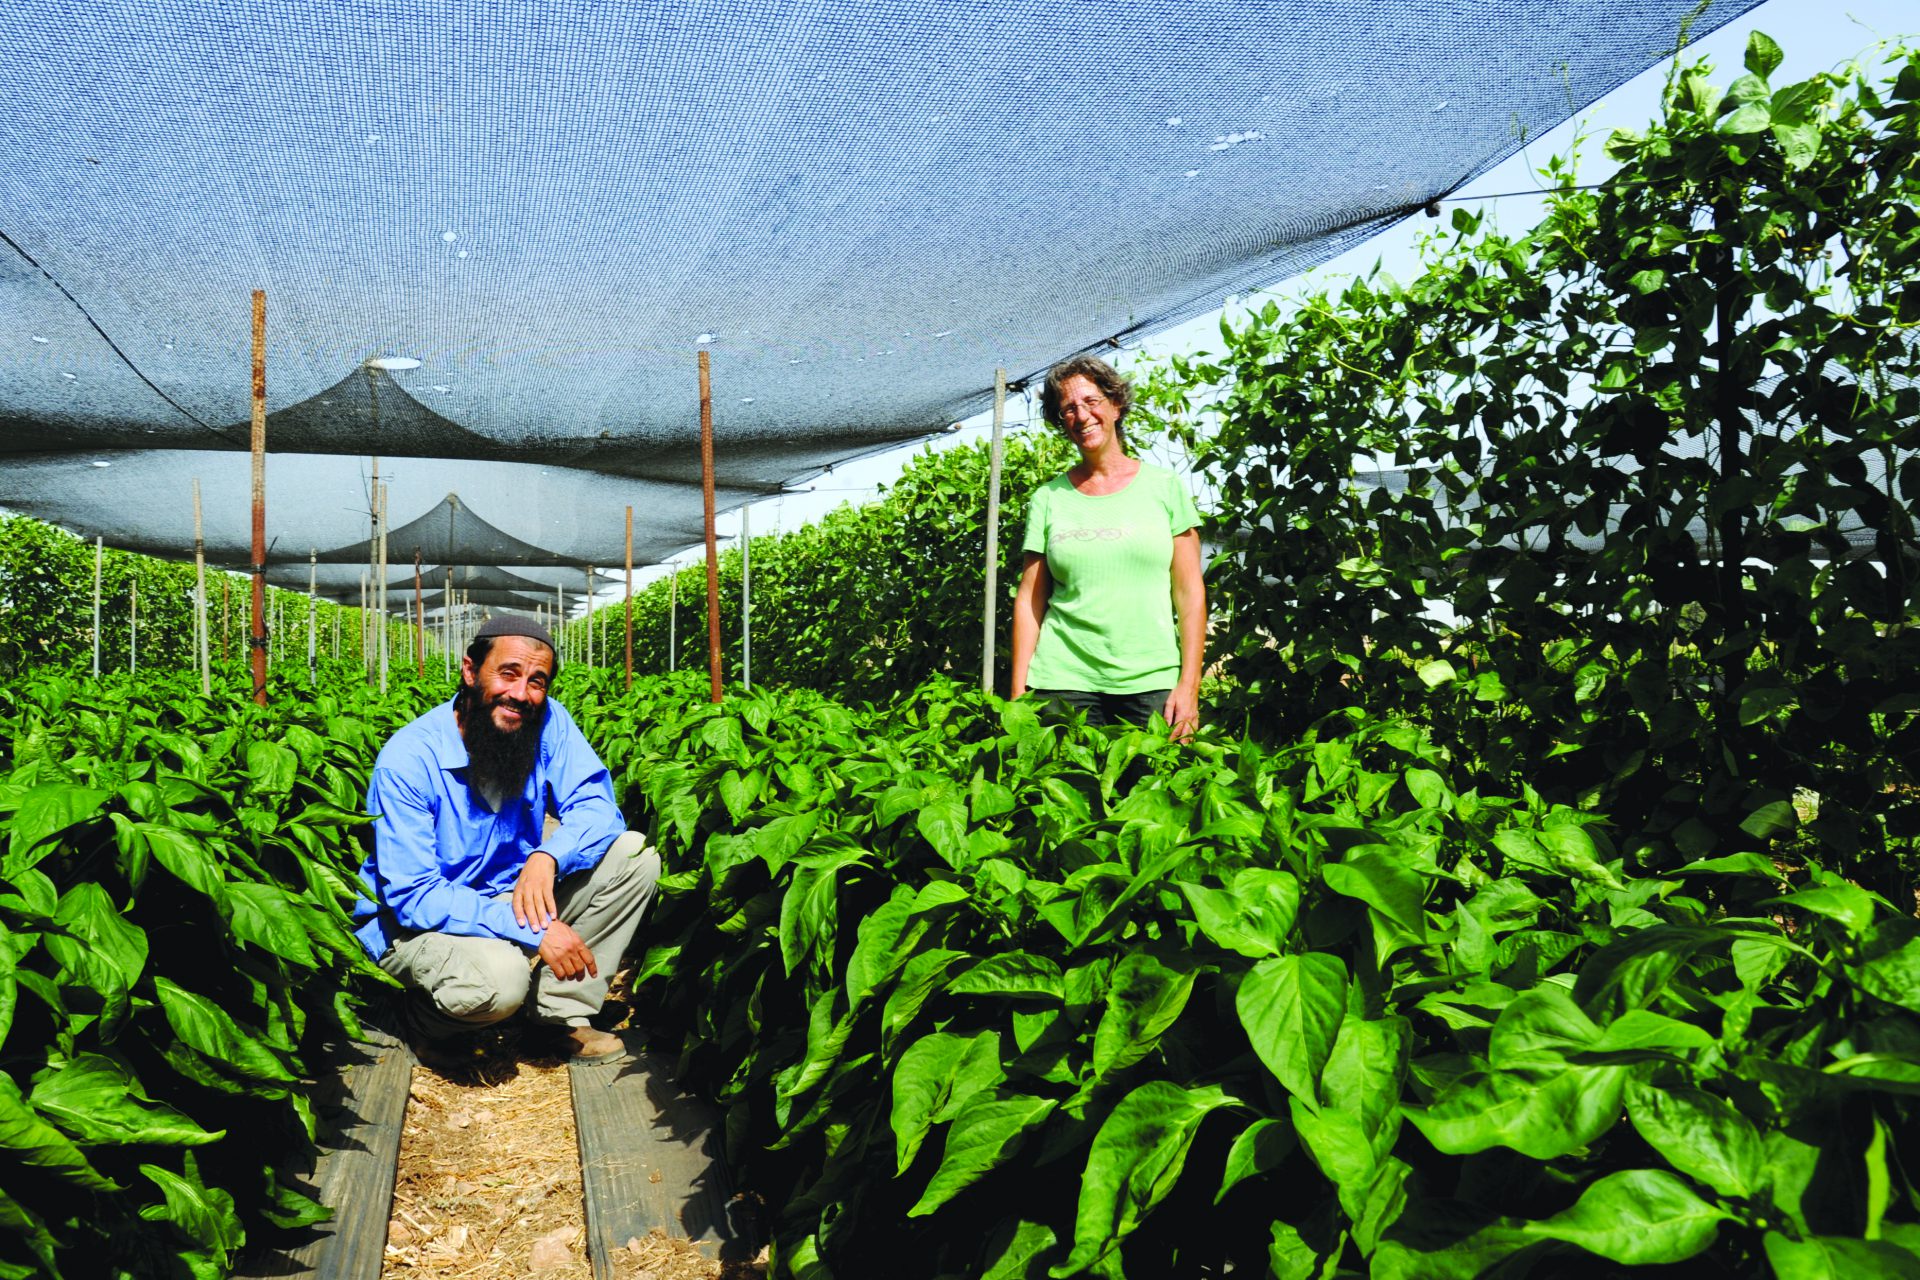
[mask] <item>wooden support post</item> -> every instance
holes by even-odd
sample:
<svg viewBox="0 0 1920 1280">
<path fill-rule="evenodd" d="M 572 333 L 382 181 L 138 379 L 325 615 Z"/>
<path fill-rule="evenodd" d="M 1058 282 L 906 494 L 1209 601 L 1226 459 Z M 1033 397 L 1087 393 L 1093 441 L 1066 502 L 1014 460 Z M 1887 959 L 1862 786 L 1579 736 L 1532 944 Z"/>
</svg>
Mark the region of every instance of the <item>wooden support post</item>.
<svg viewBox="0 0 1920 1280">
<path fill-rule="evenodd" d="M 137 578 L 129 578 L 129 674 L 137 673 Z"/>
<path fill-rule="evenodd" d="M 209 630 L 207 606 L 205 559 L 200 483 L 197 477 L 192 482 L 194 519 L 195 583 L 196 656 L 203 698 L 210 695 Z"/>
<path fill-rule="evenodd" d="M 710 353 L 703 349 L 698 354 L 702 485 L 707 584 L 707 622 L 711 700 L 716 704 L 722 700 L 722 661 L 720 631 L 717 544 L 715 525 L 715 482 Z"/>
<path fill-rule="evenodd" d="M 986 524 L 985 581 L 983 608 L 983 647 L 981 669 L 981 687 L 984 692 L 993 692 L 997 627 L 999 547 L 998 535 L 1003 449 L 1003 426 L 1007 389 L 1005 368 L 996 368 L 990 451 L 990 458 Z"/>
<path fill-rule="evenodd" d="M 223 630 L 221 652 L 223 665 L 230 660 L 232 647 L 231 607 L 230 596 L 230 580 L 228 574 L 222 573 L 221 581 Z"/>
<path fill-rule="evenodd" d="M 670 588 L 668 671 L 677 670 L 677 593 L 678 565 L 670 565 L 672 571 L 669 576 Z"/>
<path fill-rule="evenodd" d="M 584 604 L 586 627 L 586 639 L 584 648 L 585 662 L 589 667 L 593 665 L 595 653 L 594 638 L 594 583 L 595 571 L 593 566 L 587 566 L 585 571 L 586 581 L 586 593 Z"/>
<path fill-rule="evenodd" d="M 363 666 L 363 674 L 370 684 L 372 680 L 372 670 L 370 662 L 370 615 L 368 604 L 370 574 L 363 571 L 360 583 L 359 629 L 360 643 L 360 655 Z"/>
<path fill-rule="evenodd" d="M 628 505 L 625 514 L 625 608 L 624 626 L 625 634 L 625 687 L 630 691 L 633 677 L 633 626 L 632 607 L 633 585 L 633 509 Z"/>
<path fill-rule="evenodd" d="M 94 579 L 92 641 L 92 675 L 97 680 L 101 673 L 101 632 L 103 557 L 103 540 L 96 536 L 96 561 Z"/>
<path fill-rule="evenodd" d="M 249 642 L 254 702 L 260 706 L 266 706 L 267 659 L 265 566 L 266 542 L 265 532 L 266 336 L 266 294 L 261 289 L 252 292 L 252 408 L 251 417 L 252 491 L 252 624 Z"/>
<path fill-rule="evenodd" d="M 453 651 L 456 646 L 456 633 L 454 627 L 453 600 L 453 572 L 450 564 L 445 571 L 445 591 L 443 597 L 443 623 L 446 639 L 446 647 L 443 656 L 443 677 L 451 678 L 451 660 Z"/>
</svg>

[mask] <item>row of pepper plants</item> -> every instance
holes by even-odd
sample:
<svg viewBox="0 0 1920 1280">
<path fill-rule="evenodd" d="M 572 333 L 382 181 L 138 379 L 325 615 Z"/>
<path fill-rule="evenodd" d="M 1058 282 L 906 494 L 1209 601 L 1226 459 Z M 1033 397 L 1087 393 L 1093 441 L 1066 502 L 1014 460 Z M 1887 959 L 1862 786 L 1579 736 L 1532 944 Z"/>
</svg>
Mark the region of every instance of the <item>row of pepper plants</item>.
<svg viewBox="0 0 1920 1280">
<path fill-rule="evenodd" d="M 1091 730 L 936 680 L 888 709 L 854 711 L 813 693 L 760 691 L 710 706 L 690 676 L 619 685 L 584 674 L 563 693 L 582 723 L 632 726 L 601 743 L 635 822 L 648 828 L 668 867 L 635 983 L 640 1019 L 678 1050 L 683 1079 L 719 1101 L 735 1178 L 767 1201 L 775 1274 L 814 1280 L 871 1273 L 982 1278 L 1268 1274 L 1284 1278 L 1596 1275 L 1684 1262 L 1690 1275 L 1905 1276 L 1920 1274 L 1920 1190 L 1910 1178 L 1920 1066 L 1920 925 L 1904 910 L 1809 861 L 1775 857 L 1762 824 L 1707 857 L 1649 874 L 1620 852 L 1604 819 L 1523 790 L 1497 795 L 1462 784 L 1460 761 L 1413 722 L 1342 709 L 1277 747 L 1208 732 L 1184 746 L 1155 729 Z"/>
<path fill-rule="evenodd" d="M 377 702 L 356 670 L 342 664 L 321 689 L 274 679 L 270 707 L 256 708 L 239 683 L 202 698 L 191 675 L 115 676 L 98 682 L 53 673 L 0 686 L 0 1172 L 0 1277 L 221 1277 L 244 1243 L 325 1218 L 302 1178 L 311 1169 L 327 1048 L 360 1033 L 355 1004 L 385 981 L 347 930 L 366 776 L 378 744 L 416 709 L 411 688 Z"/>
</svg>

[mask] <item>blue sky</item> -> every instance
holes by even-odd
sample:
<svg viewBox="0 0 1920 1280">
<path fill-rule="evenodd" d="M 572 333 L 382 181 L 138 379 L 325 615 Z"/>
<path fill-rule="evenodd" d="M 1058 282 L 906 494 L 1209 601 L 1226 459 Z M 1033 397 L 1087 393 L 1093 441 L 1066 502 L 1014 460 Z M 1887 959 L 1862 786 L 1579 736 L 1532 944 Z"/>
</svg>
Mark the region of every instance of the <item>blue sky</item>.
<svg viewBox="0 0 1920 1280">
<path fill-rule="evenodd" d="M 1710 59 L 1722 84 L 1739 74 L 1749 33 L 1763 30 L 1781 45 L 1785 61 L 1770 79 L 1778 86 L 1856 60 L 1880 62 L 1874 47 L 1882 41 L 1920 36 L 1920 7 L 1912 0 L 1772 0 L 1691 45 L 1690 56 Z M 1566 151 L 1578 132 L 1590 135 L 1582 151 L 1582 179 L 1597 182 L 1611 169 L 1601 144 L 1615 128 L 1640 128 L 1657 115 L 1665 63 L 1649 69 L 1558 128 L 1530 141 L 1520 154 L 1470 183 L 1453 203 L 1483 209 L 1509 231 L 1530 227 L 1541 215 L 1542 203 L 1536 196 L 1482 201 L 1474 197 L 1539 187 L 1536 168 L 1550 156 Z M 790 495 L 755 505 L 751 518 L 754 535 L 797 528 L 847 501 L 866 501 L 923 446 L 916 445 L 843 466 L 815 483 L 813 493 Z M 1228 315 L 1273 297 L 1283 302 L 1322 283 L 1368 271 L 1376 262 L 1402 280 L 1418 273 L 1417 239 L 1436 224 L 1418 215 L 1329 262 L 1266 293 L 1221 301 Z M 1201 351 L 1218 344 L 1219 311 L 1150 337 L 1140 349 L 1149 355 Z M 989 415 L 982 414 L 962 424 L 947 442 L 977 441 L 990 429 Z M 722 538 L 738 534 L 738 513 L 720 517 Z M 1017 398 L 1008 404 L 1008 420 L 1015 423 L 1025 418 L 1025 405 Z M 636 584 L 666 572 L 655 567 L 636 573 Z M 680 564 L 702 557 L 697 546 L 679 557 Z"/>
</svg>

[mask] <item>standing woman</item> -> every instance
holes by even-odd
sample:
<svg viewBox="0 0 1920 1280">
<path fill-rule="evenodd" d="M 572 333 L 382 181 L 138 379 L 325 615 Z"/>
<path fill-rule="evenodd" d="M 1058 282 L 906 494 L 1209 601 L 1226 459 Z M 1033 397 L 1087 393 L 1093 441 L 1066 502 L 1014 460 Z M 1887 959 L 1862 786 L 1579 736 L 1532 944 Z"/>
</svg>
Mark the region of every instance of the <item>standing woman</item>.
<svg viewBox="0 0 1920 1280">
<path fill-rule="evenodd" d="M 1013 613 L 1011 695 L 1018 698 L 1029 690 L 1086 712 L 1090 723 L 1147 722 L 1157 711 L 1182 739 L 1196 728 L 1206 621 L 1197 510 L 1177 475 L 1127 455 L 1122 424 L 1133 400 L 1129 383 L 1101 359 L 1083 354 L 1052 367 L 1041 395 L 1044 420 L 1064 432 L 1082 454 L 1080 464 L 1039 488 L 1031 501 L 1024 545 L 1025 563 Z"/>
</svg>

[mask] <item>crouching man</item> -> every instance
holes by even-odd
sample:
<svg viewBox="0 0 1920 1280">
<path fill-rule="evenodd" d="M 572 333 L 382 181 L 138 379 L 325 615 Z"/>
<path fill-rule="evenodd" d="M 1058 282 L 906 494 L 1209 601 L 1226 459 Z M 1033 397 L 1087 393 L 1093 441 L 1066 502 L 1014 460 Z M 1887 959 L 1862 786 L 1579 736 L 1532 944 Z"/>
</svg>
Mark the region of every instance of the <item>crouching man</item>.
<svg viewBox="0 0 1920 1280">
<path fill-rule="evenodd" d="M 408 1019 L 425 1048 L 529 1010 L 533 1022 L 551 1027 L 559 1050 L 577 1059 L 613 1057 L 624 1051 L 619 1037 L 589 1025 L 654 893 L 660 863 L 615 805 L 609 773 L 563 706 L 547 696 L 559 662 L 546 629 L 526 618 L 499 617 L 484 623 L 461 661 L 461 684 L 455 696 L 398 731 L 377 756 L 368 795 L 375 849 L 360 869 L 366 897 L 355 905 L 356 933 L 380 967 L 408 987 Z"/>
</svg>

